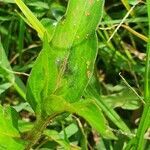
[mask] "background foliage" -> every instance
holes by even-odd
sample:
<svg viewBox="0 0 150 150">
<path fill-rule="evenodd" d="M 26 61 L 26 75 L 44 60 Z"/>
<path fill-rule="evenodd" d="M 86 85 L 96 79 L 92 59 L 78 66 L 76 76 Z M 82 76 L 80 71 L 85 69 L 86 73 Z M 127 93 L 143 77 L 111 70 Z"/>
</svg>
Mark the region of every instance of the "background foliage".
<svg viewBox="0 0 150 150">
<path fill-rule="evenodd" d="M 106 0 L 103 17 L 97 29 L 98 43 L 98 53 L 95 65 L 94 75 L 83 97 L 90 97 L 96 100 L 104 115 L 104 122 L 106 121 L 118 140 L 104 139 L 94 130 L 91 127 L 84 119 L 79 117 L 75 114 L 71 115 L 64 114 L 61 116 L 55 118 L 52 123 L 48 126 L 40 140 L 35 146 L 35 148 L 46 149 L 81 149 L 102 149 L 107 150 L 112 149 L 117 150 L 124 149 L 129 139 L 135 136 L 143 109 L 144 87 L 144 77 L 146 54 L 146 47 L 148 39 L 148 29 L 147 6 L 145 1 L 125 0 L 118 1 L 114 0 L 108 1 Z M 0 67 L 0 102 L 4 107 L 1 106 L 0 113 L 6 120 L 0 122 L 0 145 L 6 145 L 5 140 L 1 139 L 6 139 L 10 141 L 10 147 L 7 149 L 21 149 L 27 143 L 23 140 L 20 140 L 17 128 L 19 127 L 20 132 L 24 135 L 32 128 L 36 117 L 32 109 L 25 100 L 26 86 L 28 77 L 34 62 L 42 48 L 42 43 L 37 34 L 30 26 L 26 24 L 28 21 L 22 18 L 22 14 L 13 0 L 4 0 L 0 2 Z M 62 0 L 46 0 L 42 1 L 38 0 L 26 0 L 25 3 L 51 34 L 58 22 L 65 13 L 68 1 Z M 6 133 L 7 118 L 8 118 L 10 132 Z M 145 139 L 149 139 L 149 130 L 145 134 Z M 148 140 L 145 149 L 150 149 Z M 18 126 L 15 120 L 19 119 Z M 11 121 L 11 115 L 14 117 L 13 121 Z M 127 126 L 124 125 L 126 122 Z"/>
</svg>

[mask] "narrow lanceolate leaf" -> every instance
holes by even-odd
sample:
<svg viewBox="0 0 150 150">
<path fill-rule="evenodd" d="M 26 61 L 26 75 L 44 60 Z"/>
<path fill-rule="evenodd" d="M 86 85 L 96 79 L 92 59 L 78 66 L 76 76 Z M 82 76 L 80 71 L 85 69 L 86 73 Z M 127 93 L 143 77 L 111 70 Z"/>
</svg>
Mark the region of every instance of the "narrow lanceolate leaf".
<svg viewBox="0 0 150 150">
<path fill-rule="evenodd" d="M 69 48 L 78 43 L 79 43 L 85 39 L 92 34 L 95 30 L 100 20 L 101 19 L 104 1 L 105 0 L 70 0 L 68 6 L 67 11 L 58 25 L 56 29 L 54 37 L 52 41 L 52 45 L 54 45 L 60 48 Z"/>
<path fill-rule="evenodd" d="M 22 0 L 15 0 L 16 3 L 21 10 L 24 14 L 27 19 L 32 26 L 37 32 L 40 38 L 43 40 L 44 34 L 46 31 L 46 30 L 42 24 L 41 23 L 30 10 L 23 2 Z"/>
<path fill-rule="evenodd" d="M 95 102 L 103 111 L 108 118 L 120 129 L 124 132 L 129 134 L 130 136 L 130 132 L 131 133 L 129 128 L 128 127 L 121 118 L 114 110 L 114 109 L 109 106 L 105 101 L 101 99 L 99 94 L 97 90 L 95 90 L 95 88 L 93 84 L 89 84 L 85 91 L 86 95 L 85 93 L 86 96 L 91 98 L 91 99 L 95 100 Z"/>
<path fill-rule="evenodd" d="M 90 78 L 92 74 L 95 60 L 97 53 L 97 38 L 95 32 L 97 26 L 102 15 L 102 11 L 103 1 L 91 1 L 87 0 L 83 1 L 79 1 L 72 0 L 68 5 L 68 9 L 66 14 L 67 18 L 67 23 L 63 25 L 63 30 L 60 24 L 64 21 L 62 19 L 58 25 L 51 42 L 49 44 L 47 38 L 46 39 L 47 34 L 46 33 L 43 45 L 43 49 L 39 55 L 32 70 L 28 81 L 27 92 L 27 99 L 35 111 L 38 110 L 37 112 L 42 112 L 43 104 L 48 96 L 52 94 L 61 95 L 66 100 L 70 102 L 75 102 L 81 97 L 82 93 L 87 85 Z M 75 38 L 77 33 L 81 38 Z M 79 12 L 76 17 L 72 14 Z M 68 34 L 63 38 L 62 38 L 62 34 Z M 65 39 L 66 39 L 67 43 L 64 43 L 63 39 Z M 78 26 L 73 26 L 75 22 Z M 84 28 L 82 24 L 87 24 Z M 90 12 L 90 15 L 85 14 Z M 72 24 L 71 21 L 75 21 Z M 70 39 L 67 39 L 69 35 Z M 62 40 L 59 39 L 61 36 Z M 83 15 L 78 15 L 81 13 Z M 81 6 L 85 6 L 82 8 Z M 95 17 L 95 19 L 91 18 Z"/>
</svg>

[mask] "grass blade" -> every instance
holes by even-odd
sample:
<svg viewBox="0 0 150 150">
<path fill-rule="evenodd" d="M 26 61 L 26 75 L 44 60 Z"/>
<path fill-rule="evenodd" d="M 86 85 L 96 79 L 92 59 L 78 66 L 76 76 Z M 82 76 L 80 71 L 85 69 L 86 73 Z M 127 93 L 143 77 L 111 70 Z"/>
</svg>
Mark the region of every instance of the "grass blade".
<svg viewBox="0 0 150 150">
<path fill-rule="evenodd" d="M 89 85 L 86 90 L 86 94 L 90 97 L 92 97 L 96 100 L 95 101 L 97 104 L 107 116 L 110 120 L 112 120 L 113 123 L 120 129 L 124 132 L 128 134 L 130 134 L 131 133 L 129 128 L 127 126 L 122 120 L 118 114 L 111 108 L 108 106 L 106 102 L 101 99 L 97 91 L 93 89 L 95 88 L 93 87 L 90 85 Z"/>
<path fill-rule="evenodd" d="M 32 26 L 37 32 L 40 38 L 43 40 L 44 32 L 45 34 L 46 30 L 42 24 L 41 23 L 29 9 L 23 2 L 22 0 L 15 0 L 16 3 L 26 17 Z"/>
<path fill-rule="evenodd" d="M 149 82 L 150 74 L 150 0 L 147 0 L 147 7 L 148 15 L 149 25 L 148 23 L 149 31 L 147 47 L 146 58 L 145 75 L 145 81 L 144 98 L 145 102 L 144 109 L 139 126 L 137 132 L 135 139 L 133 139 L 133 142 L 130 142 L 126 149 L 128 150 L 132 148 L 134 150 L 143 150 L 145 146 L 146 142 L 146 140 L 144 138 L 145 133 L 148 128 L 150 124 L 150 118 L 149 120 L 150 116 L 150 86 L 149 88 L 150 84 Z"/>
</svg>

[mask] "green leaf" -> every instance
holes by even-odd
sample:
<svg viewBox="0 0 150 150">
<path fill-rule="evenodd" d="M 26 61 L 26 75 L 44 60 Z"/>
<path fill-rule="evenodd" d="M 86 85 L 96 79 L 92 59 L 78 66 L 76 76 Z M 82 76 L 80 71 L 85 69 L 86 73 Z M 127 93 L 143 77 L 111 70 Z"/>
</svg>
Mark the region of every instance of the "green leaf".
<svg viewBox="0 0 150 150">
<path fill-rule="evenodd" d="M 46 9 L 49 9 L 49 7 L 48 3 L 40 1 L 28 1 L 27 5 L 29 6 L 38 7 Z"/>
<path fill-rule="evenodd" d="M 20 135 L 20 134 L 18 130 L 18 115 L 16 111 L 11 107 L 2 107 L 0 104 L 0 149 L 5 150 L 5 149 L 10 150 L 15 149 L 19 150 L 23 150 L 24 148 L 24 144 L 26 143 L 23 143 L 20 139 L 19 141 Z"/>
<path fill-rule="evenodd" d="M 12 86 L 12 83 L 2 83 L 4 84 L 0 84 L 0 95 L 2 93 L 10 87 Z"/>
<path fill-rule="evenodd" d="M 14 138 L 8 136 L 2 135 L 0 135 L 0 150 L 24 150 L 25 148 L 25 143 L 23 141 L 14 139 Z"/>
<path fill-rule="evenodd" d="M 90 99 L 85 99 L 87 100 L 84 100 L 77 102 L 73 104 L 72 104 L 75 111 L 74 113 L 75 113 L 82 117 L 95 129 L 105 138 L 112 139 L 116 139 L 116 138 L 113 133 L 109 128 L 107 123 L 100 108 L 95 102 L 96 101 L 94 101 Z"/>
<path fill-rule="evenodd" d="M 45 116 L 47 115 L 51 115 L 57 113 L 55 114 L 59 114 L 66 111 L 72 111 L 71 104 L 67 102 L 60 96 L 55 95 L 51 95 L 47 97 L 44 104 L 43 105 L 43 111 Z"/>
<path fill-rule="evenodd" d="M 27 99 L 25 98 L 26 96 L 25 97 L 26 89 L 26 88 L 22 80 L 17 76 L 15 76 L 15 83 L 13 85 L 16 90 L 25 101 Z"/>
<path fill-rule="evenodd" d="M 42 24 L 35 16 L 30 10 L 23 2 L 22 0 L 15 0 L 16 3 L 21 10 L 24 14 L 26 18 L 27 18 L 29 22 L 32 26 L 37 32 L 40 38 L 43 40 L 43 39 L 45 32 L 46 32 L 49 38 L 49 34 Z"/>
<path fill-rule="evenodd" d="M 4 3 L 15 3 L 14 0 L 3 0 Z"/>
<path fill-rule="evenodd" d="M 86 89 L 85 92 L 85 96 L 90 98 L 94 100 L 95 102 L 102 110 L 111 121 L 119 128 L 124 132 L 127 133 L 131 134 L 130 133 L 130 129 L 128 127 L 121 118 L 115 111 L 115 110 L 108 105 L 105 101 L 101 99 L 99 91 L 98 92 L 97 88 L 95 88 L 93 83 L 90 83 Z"/>
<path fill-rule="evenodd" d="M 71 145 L 63 139 L 62 139 L 57 131 L 53 130 L 46 130 L 45 129 L 44 134 L 48 136 L 50 140 L 52 140 L 56 142 L 60 145 L 66 150 L 70 150 L 71 149 Z"/>
<path fill-rule="evenodd" d="M 79 100 L 91 77 L 93 73 L 93 70 L 95 61 L 97 54 L 97 38 L 95 34 L 94 32 L 94 34 L 88 37 L 88 38 L 78 45 L 77 45 L 70 50 L 70 53 L 67 64 L 66 69 L 64 72 L 63 79 L 67 80 L 65 81 L 67 82 L 63 83 L 58 88 L 58 93 L 64 97 L 64 99 L 70 102 L 74 102 Z M 61 87 L 64 90 L 61 94 Z M 57 92 L 56 93 L 57 95 Z"/>
<path fill-rule="evenodd" d="M 62 112 L 66 112 L 75 113 L 82 117 L 95 129 L 105 138 L 114 139 L 116 139 L 112 132 L 108 127 L 107 123 L 99 106 L 92 100 L 88 99 L 77 102 L 71 104 L 67 102 L 66 101 L 66 100 L 61 97 L 54 95 L 52 95 L 48 97 L 48 98 L 45 102 L 44 109 L 45 107 L 45 114 L 52 115 L 56 113 L 57 114 L 61 114 Z"/>
<path fill-rule="evenodd" d="M 79 101 L 92 75 L 95 61 L 97 53 L 97 39 L 95 31 L 102 14 L 103 1 L 88 1 L 90 0 L 83 1 L 79 1 L 73 0 L 69 2 L 65 20 L 61 20 L 57 27 L 51 42 L 48 44 L 48 38 L 46 33 L 44 37 L 43 48 L 36 61 L 31 72 L 30 76 L 28 80 L 27 89 L 27 99 L 33 109 L 38 115 L 42 117 L 59 114 L 63 112 L 68 111 L 72 113 L 76 113 L 86 119 L 102 136 L 110 138 L 115 138 L 112 132 L 108 129 L 102 113 L 97 105 L 91 101 L 83 102 L 76 103 L 71 105 L 69 102 L 73 103 Z M 81 108 L 85 109 L 85 113 Z M 86 117 L 87 113 L 90 115 Z"/>
<path fill-rule="evenodd" d="M 140 107 L 141 103 L 136 94 L 131 91 L 130 89 L 126 88 L 121 91 L 122 92 L 111 94 L 112 95 L 102 96 L 101 95 L 101 99 L 107 103 L 111 108 L 121 107 L 122 109 L 133 110 L 138 109 Z"/>
<path fill-rule="evenodd" d="M 6 90 L 13 85 L 19 94 L 25 99 L 25 93 L 24 91 L 25 87 L 21 86 L 23 87 L 20 87 L 21 83 L 23 86 L 23 84 L 20 78 L 19 77 L 15 77 L 15 76 L 11 67 L 8 60 L 4 50 L 1 41 L 0 43 L 0 79 L 2 79 L 2 81 L 0 83 L 0 94 L 4 92 Z"/>
<path fill-rule="evenodd" d="M 13 108 L 9 107 L 3 108 L 0 104 L 0 119 L 1 117 L 0 122 L 0 135 L 3 135 L 13 137 L 20 137 L 20 135 L 18 129 L 18 117 L 17 119 L 18 114 L 17 113 Z"/>
<path fill-rule="evenodd" d="M 4 75 L 5 78 L 13 83 L 14 81 L 14 76 L 12 72 L 11 73 L 12 70 L 10 66 L 9 62 L 6 55 L 1 42 L 0 43 L 0 72 L 3 76 Z"/>
<path fill-rule="evenodd" d="M 48 42 L 48 40 L 45 35 L 44 43 L 43 44 L 43 48 L 38 57 L 34 65 L 29 77 L 27 87 L 27 93 L 26 95 L 27 99 L 34 111 L 38 110 L 36 111 L 39 113 L 41 112 L 41 108 L 43 104 L 45 99 L 52 93 L 55 88 L 57 80 L 58 72 L 56 63 L 57 57 L 56 53 L 50 46 Z"/>
<path fill-rule="evenodd" d="M 13 73 L 6 55 L 1 42 L 0 43 L 0 78 L 2 78 L 2 82 L 0 84 L 0 94 L 10 87 L 14 83 L 15 77 Z"/>
<path fill-rule="evenodd" d="M 64 139 L 64 135 L 65 137 L 64 133 L 64 131 L 67 136 L 67 138 L 68 138 L 72 136 L 76 133 L 77 133 L 78 129 L 77 125 L 73 123 L 63 129 L 60 133 L 59 132 L 60 137 Z"/>
<path fill-rule="evenodd" d="M 84 1 L 70 0 L 68 5 L 67 10 L 65 15 L 60 22 L 57 27 L 55 33 L 54 37 L 52 40 L 52 45 L 53 45 L 59 48 L 63 48 L 67 49 L 72 47 L 74 45 L 81 42 L 89 36 L 95 31 L 98 24 L 102 16 L 103 7 L 104 1 L 102 0 L 93 1 L 85 0 Z"/>
<path fill-rule="evenodd" d="M 74 47 L 70 50 L 70 54 L 68 60 L 68 62 L 64 62 L 67 61 L 67 55 L 64 55 L 65 51 L 62 51 L 62 52 L 58 49 L 53 50 L 48 43 L 46 36 L 43 45 L 43 49 L 39 55 L 31 72 L 30 76 L 28 80 L 27 91 L 27 99 L 30 104 L 35 111 L 37 110 L 39 114 L 40 113 L 43 103 L 45 103 L 46 99 L 50 94 L 54 94 L 61 95 L 68 101 L 73 102 L 77 101 L 80 97 L 87 85 L 93 72 L 93 68 L 95 60 L 97 53 L 97 39 L 95 34 L 94 34 L 86 40 L 81 43 L 81 44 Z M 59 66 L 56 64 L 60 62 Z"/>
<path fill-rule="evenodd" d="M 51 41 L 51 39 L 52 39 L 56 28 L 57 22 L 54 20 L 47 18 L 42 18 L 41 22 L 46 29 L 49 34 L 49 41 Z"/>
<path fill-rule="evenodd" d="M 93 68 L 95 60 L 97 53 L 97 38 L 94 30 L 92 34 L 87 37 L 79 44 L 69 49 L 61 49 L 55 48 L 58 46 L 53 45 L 53 43 L 48 44 L 48 41 L 46 37 L 45 37 L 43 45 L 43 49 L 38 57 L 32 70 L 28 81 L 27 92 L 27 98 L 33 109 L 38 111 L 39 112 L 41 111 L 42 105 L 45 101 L 45 99 L 48 95 L 52 94 L 61 95 L 68 101 L 73 102 L 78 100 L 83 92 L 88 83 L 93 72 Z M 74 30 L 73 28 L 72 26 L 72 30 Z"/>
<path fill-rule="evenodd" d="M 21 133 L 25 133 L 26 131 L 26 133 L 30 131 L 31 130 L 32 130 L 34 123 L 25 121 L 26 120 L 19 120 L 18 125 L 19 129 Z"/>
</svg>

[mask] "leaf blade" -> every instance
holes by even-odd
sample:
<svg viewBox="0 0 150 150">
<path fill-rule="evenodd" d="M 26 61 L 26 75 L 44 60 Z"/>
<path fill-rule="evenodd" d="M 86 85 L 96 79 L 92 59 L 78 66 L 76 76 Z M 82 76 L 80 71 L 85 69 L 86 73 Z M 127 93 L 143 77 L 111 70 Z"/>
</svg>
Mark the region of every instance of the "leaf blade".
<svg viewBox="0 0 150 150">
<path fill-rule="evenodd" d="M 42 24 L 35 16 L 30 10 L 24 3 L 22 0 L 15 0 L 15 2 L 24 14 L 28 20 L 29 22 L 32 26 L 37 32 L 38 33 L 40 38 L 43 39 L 44 35 L 46 31 L 46 30 Z"/>
<path fill-rule="evenodd" d="M 56 29 L 55 34 L 52 40 L 52 45 L 53 45 L 59 48 L 65 48 L 67 49 L 79 43 L 85 39 L 96 30 L 96 28 L 102 16 L 103 12 L 103 8 L 104 2 L 103 0 L 95 1 L 83 0 L 85 1 L 70 0 L 67 8 L 67 12 L 59 23 Z"/>
</svg>

